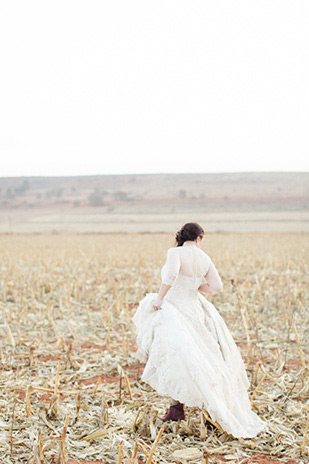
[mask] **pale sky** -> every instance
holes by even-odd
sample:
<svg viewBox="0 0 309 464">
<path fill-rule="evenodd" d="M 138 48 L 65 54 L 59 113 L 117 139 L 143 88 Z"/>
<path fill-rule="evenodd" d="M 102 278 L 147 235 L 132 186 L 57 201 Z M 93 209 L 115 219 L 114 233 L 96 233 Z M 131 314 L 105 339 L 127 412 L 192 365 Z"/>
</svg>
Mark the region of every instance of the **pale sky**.
<svg viewBox="0 0 309 464">
<path fill-rule="evenodd" d="M 0 176 L 109 174 L 169 172 L 309 171 L 309 0 L 289 0 L 163 0 L 83 0 L 0 0 Z"/>
</svg>

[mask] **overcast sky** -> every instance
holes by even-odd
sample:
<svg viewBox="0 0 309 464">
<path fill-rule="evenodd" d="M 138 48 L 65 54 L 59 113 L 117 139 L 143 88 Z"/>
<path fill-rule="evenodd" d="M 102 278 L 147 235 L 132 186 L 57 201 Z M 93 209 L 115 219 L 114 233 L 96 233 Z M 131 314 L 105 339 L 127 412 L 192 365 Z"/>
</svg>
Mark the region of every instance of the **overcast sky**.
<svg viewBox="0 0 309 464">
<path fill-rule="evenodd" d="M 213 1 L 163 0 L 83 0 L 0 0 L 0 176 L 45 175 L 74 175 L 120 173 L 181 172 L 294 171 L 309 171 L 309 51 L 309 0 L 217 0 Z"/>
</svg>

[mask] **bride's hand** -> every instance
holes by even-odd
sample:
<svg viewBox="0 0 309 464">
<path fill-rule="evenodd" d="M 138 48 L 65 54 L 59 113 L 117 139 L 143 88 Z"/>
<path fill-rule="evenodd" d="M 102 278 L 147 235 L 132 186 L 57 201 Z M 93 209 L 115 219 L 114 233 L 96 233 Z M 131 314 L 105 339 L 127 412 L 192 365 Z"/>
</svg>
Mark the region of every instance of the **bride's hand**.
<svg viewBox="0 0 309 464">
<path fill-rule="evenodd" d="M 199 286 L 198 291 L 206 293 L 212 293 L 212 290 L 210 286 L 207 282 L 204 282 Z"/>
<path fill-rule="evenodd" d="M 163 302 L 163 299 L 158 297 L 153 304 L 154 309 L 156 310 L 161 309 L 161 306 Z"/>
</svg>

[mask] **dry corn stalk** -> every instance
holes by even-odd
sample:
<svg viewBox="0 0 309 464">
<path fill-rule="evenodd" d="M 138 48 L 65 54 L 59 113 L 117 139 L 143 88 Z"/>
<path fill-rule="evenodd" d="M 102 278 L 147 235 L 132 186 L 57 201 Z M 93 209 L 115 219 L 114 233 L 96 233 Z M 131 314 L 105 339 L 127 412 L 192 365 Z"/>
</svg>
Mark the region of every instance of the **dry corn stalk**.
<svg viewBox="0 0 309 464">
<path fill-rule="evenodd" d="M 150 451 L 147 450 L 146 445 L 141 439 L 138 439 L 137 444 L 138 442 L 138 445 L 143 453 L 144 453 L 147 458 L 148 459 L 150 455 Z M 154 462 L 150 456 L 150 463 L 153 464 L 154 464 Z"/>
<path fill-rule="evenodd" d="M 147 459 L 146 464 L 150 464 L 151 463 L 151 459 L 157 447 L 158 443 L 165 428 L 165 424 L 164 422 L 160 429 L 156 438 L 150 450 L 149 455 Z"/>
<path fill-rule="evenodd" d="M 132 392 L 129 379 L 127 375 L 125 373 L 124 378 L 125 379 L 129 394 L 131 400 L 133 400 Z"/>
<path fill-rule="evenodd" d="M 269 371 L 267 370 L 264 374 L 262 378 L 256 387 L 252 394 L 250 398 L 250 399 L 252 402 L 259 388 L 265 379 Z"/>
<path fill-rule="evenodd" d="M 117 464 L 121 464 L 123 455 L 123 441 L 120 441 L 119 445 L 119 449 L 118 454 Z"/>
<path fill-rule="evenodd" d="M 303 368 L 307 367 L 306 366 L 306 363 L 305 363 L 303 351 L 299 337 L 297 329 L 295 323 L 293 323 L 293 328 L 296 338 L 299 349 L 301 361 Z"/>
<path fill-rule="evenodd" d="M 60 464 L 66 464 L 66 455 L 65 442 L 66 438 L 67 430 L 69 419 L 69 413 L 67 413 L 61 437 L 60 448 Z"/>
<path fill-rule="evenodd" d="M 301 454 L 303 454 L 305 449 L 306 445 L 307 436 L 309 427 L 309 414 L 307 414 L 307 420 L 305 429 L 304 434 L 303 440 L 301 448 Z"/>
<path fill-rule="evenodd" d="M 207 449 L 203 449 L 203 452 L 201 464 L 209 464 L 209 454 Z"/>
<path fill-rule="evenodd" d="M 135 464 L 137 457 L 139 445 L 137 439 L 135 441 L 134 448 L 131 459 L 130 460 L 130 464 Z"/>
</svg>

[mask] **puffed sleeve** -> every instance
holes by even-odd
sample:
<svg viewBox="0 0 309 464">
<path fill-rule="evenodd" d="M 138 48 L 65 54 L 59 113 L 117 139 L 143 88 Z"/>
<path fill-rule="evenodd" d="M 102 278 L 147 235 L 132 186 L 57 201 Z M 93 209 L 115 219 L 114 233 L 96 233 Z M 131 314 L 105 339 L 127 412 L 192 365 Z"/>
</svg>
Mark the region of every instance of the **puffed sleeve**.
<svg viewBox="0 0 309 464">
<path fill-rule="evenodd" d="M 180 260 L 178 252 L 176 248 L 170 248 L 167 252 L 167 258 L 166 262 L 161 271 L 161 278 L 163 283 L 169 285 L 173 285 L 179 273 L 180 265 Z"/>
<path fill-rule="evenodd" d="M 223 289 L 223 284 L 216 268 L 213 262 L 211 261 L 210 260 L 210 265 L 208 269 L 208 271 L 205 277 L 207 282 L 212 290 L 216 291 L 217 292 L 221 292 Z"/>
</svg>

